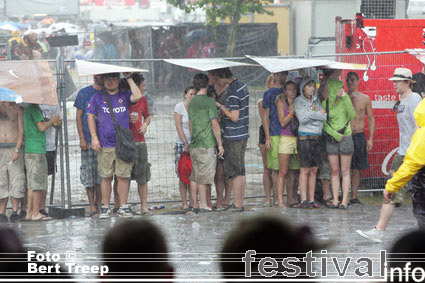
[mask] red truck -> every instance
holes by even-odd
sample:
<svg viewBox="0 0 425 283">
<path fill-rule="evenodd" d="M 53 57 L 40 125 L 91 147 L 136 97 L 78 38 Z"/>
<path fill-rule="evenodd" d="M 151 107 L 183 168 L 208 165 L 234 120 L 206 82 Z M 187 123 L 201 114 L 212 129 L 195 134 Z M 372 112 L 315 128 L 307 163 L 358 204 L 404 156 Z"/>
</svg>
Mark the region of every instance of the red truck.
<svg viewBox="0 0 425 283">
<path fill-rule="evenodd" d="M 382 182 L 388 171 L 399 142 L 398 126 L 396 116 L 392 109 L 399 96 L 394 92 L 392 84 L 388 79 L 392 76 L 395 68 L 400 67 L 409 68 L 413 74 L 422 71 L 423 64 L 413 56 L 407 53 L 403 53 L 406 49 L 425 48 L 425 19 L 363 19 L 362 14 L 357 14 L 356 19 L 344 20 L 339 17 L 336 18 L 336 45 L 337 61 L 355 63 L 368 64 L 368 71 L 357 71 L 361 81 L 358 90 L 370 97 L 376 122 L 376 128 L 373 148 L 369 155 L 370 168 L 362 172 L 363 181 L 367 181 L 368 189 L 372 186 L 382 188 Z M 370 54 L 376 52 L 388 52 L 388 54 Z M 364 129 L 368 138 L 368 128 Z M 344 78 L 348 70 L 343 73 Z"/>
</svg>

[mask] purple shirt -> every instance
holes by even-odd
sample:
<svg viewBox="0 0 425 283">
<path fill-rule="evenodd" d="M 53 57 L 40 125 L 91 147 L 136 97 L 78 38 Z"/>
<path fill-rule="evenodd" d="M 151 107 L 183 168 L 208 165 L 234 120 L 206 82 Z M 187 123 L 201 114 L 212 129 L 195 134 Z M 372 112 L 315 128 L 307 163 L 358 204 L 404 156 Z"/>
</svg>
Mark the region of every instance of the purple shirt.
<svg viewBox="0 0 425 283">
<path fill-rule="evenodd" d="M 101 147 L 115 147 L 116 139 L 114 126 L 111 115 L 109 113 L 109 108 L 107 103 L 102 93 L 98 92 L 94 94 L 88 106 L 88 114 L 93 114 L 97 116 L 97 133 L 100 141 Z M 111 102 L 112 106 L 117 122 L 121 127 L 129 129 L 129 108 L 131 93 L 130 91 L 121 91 L 114 95 L 108 94 Z"/>
<path fill-rule="evenodd" d="M 283 128 L 282 129 L 280 135 L 283 136 L 288 136 L 292 137 L 294 136 L 291 131 L 290 128 L 290 123 L 289 123 Z M 288 116 L 289 112 L 289 107 L 287 103 L 285 101 L 284 117 Z"/>
</svg>

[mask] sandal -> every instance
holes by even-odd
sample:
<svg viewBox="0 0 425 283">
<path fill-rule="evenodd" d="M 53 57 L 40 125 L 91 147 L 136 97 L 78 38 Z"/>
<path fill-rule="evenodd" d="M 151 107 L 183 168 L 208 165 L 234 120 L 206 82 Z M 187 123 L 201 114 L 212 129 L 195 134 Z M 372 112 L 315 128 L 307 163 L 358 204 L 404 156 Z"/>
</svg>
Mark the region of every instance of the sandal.
<svg viewBox="0 0 425 283">
<path fill-rule="evenodd" d="M 342 204 L 340 204 L 338 208 L 343 210 L 347 210 L 347 206 Z"/>
<path fill-rule="evenodd" d="M 332 202 L 330 205 L 327 205 L 327 208 L 332 209 L 338 209 L 339 207 L 339 205 L 335 206 Z"/>
<path fill-rule="evenodd" d="M 43 215 L 39 218 L 33 219 L 30 220 L 34 222 L 41 221 L 47 221 L 52 220 L 54 219 L 48 216 Z"/>
<path fill-rule="evenodd" d="M 298 203 L 294 203 L 290 205 L 289 204 L 289 208 L 299 208 L 300 206 L 300 204 Z"/>
<path fill-rule="evenodd" d="M 90 212 L 89 216 L 91 217 L 89 218 L 95 219 L 99 218 L 99 213 L 96 209 L 95 211 Z"/>
<path fill-rule="evenodd" d="M 268 202 L 265 202 L 265 204 L 264 202 L 262 206 L 265 207 L 272 207 L 272 204 Z"/>
</svg>

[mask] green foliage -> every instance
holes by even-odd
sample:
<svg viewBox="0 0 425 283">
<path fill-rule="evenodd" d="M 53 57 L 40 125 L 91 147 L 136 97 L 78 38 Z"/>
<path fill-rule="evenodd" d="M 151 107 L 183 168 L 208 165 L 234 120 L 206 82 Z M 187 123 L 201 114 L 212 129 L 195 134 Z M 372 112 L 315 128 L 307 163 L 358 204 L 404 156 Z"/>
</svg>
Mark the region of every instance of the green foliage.
<svg viewBox="0 0 425 283">
<path fill-rule="evenodd" d="M 263 4 L 272 4 L 274 0 L 197 0 L 193 1 L 183 0 L 167 0 L 167 2 L 176 7 L 183 10 L 187 13 L 190 13 L 196 9 L 201 9 L 205 10 L 207 19 L 207 25 L 217 26 L 219 24 L 218 19 L 223 20 L 229 17 L 231 21 L 235 20 L 238 22 L 241 16 L 247 14 L 252 13 L 267 14 L 272 15 L 273 13 L 264 9 Z M 238 9 L 240 10 L 236 13 L 234 12 Z"/>
</svg>

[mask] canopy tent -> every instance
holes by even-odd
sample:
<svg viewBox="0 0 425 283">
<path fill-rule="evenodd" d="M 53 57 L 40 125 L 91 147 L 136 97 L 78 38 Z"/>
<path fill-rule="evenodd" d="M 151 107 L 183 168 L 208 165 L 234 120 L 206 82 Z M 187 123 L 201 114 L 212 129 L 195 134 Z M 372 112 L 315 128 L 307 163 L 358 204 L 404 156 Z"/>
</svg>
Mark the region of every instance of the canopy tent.
<svg viewBox="0 0 425 283">
<path fill-rule="evenodd" d="M 2 87 L 0 99 L 4 101 L 13 101 L 17 103 L 28 103 L 54 105 L 58 105 L 58 100 L 56 88 L 50 67 L 47 61 L 31 61 L 24 60 L 20 61 L 0 61 L 0 72 L 3 76 L 0 76 L 0 86 Z"/>
<path fill-rule="evenodd" d="M 180 66 L 194 69 L 202 71 L 207 71 L 224 68 L 230 67 L 247 66 L 259 66 L 257 65 L 232 61 L 223 59 L 215 58 L 207 58 L 203 59 L 164 59 L 163 61 L 176 65 Z"/>
<path fill-rule="evenodd" d="M 101 74 L 113 73 L 132 72 L 149 72 L 148 70 L 144 69 L 139 69 L 128 67 L 113 65 L 107 64 L 97 63 L 81 60 L 76 60 L 77 69 L 80 76 L 87 76 Z"/>
</svg>

